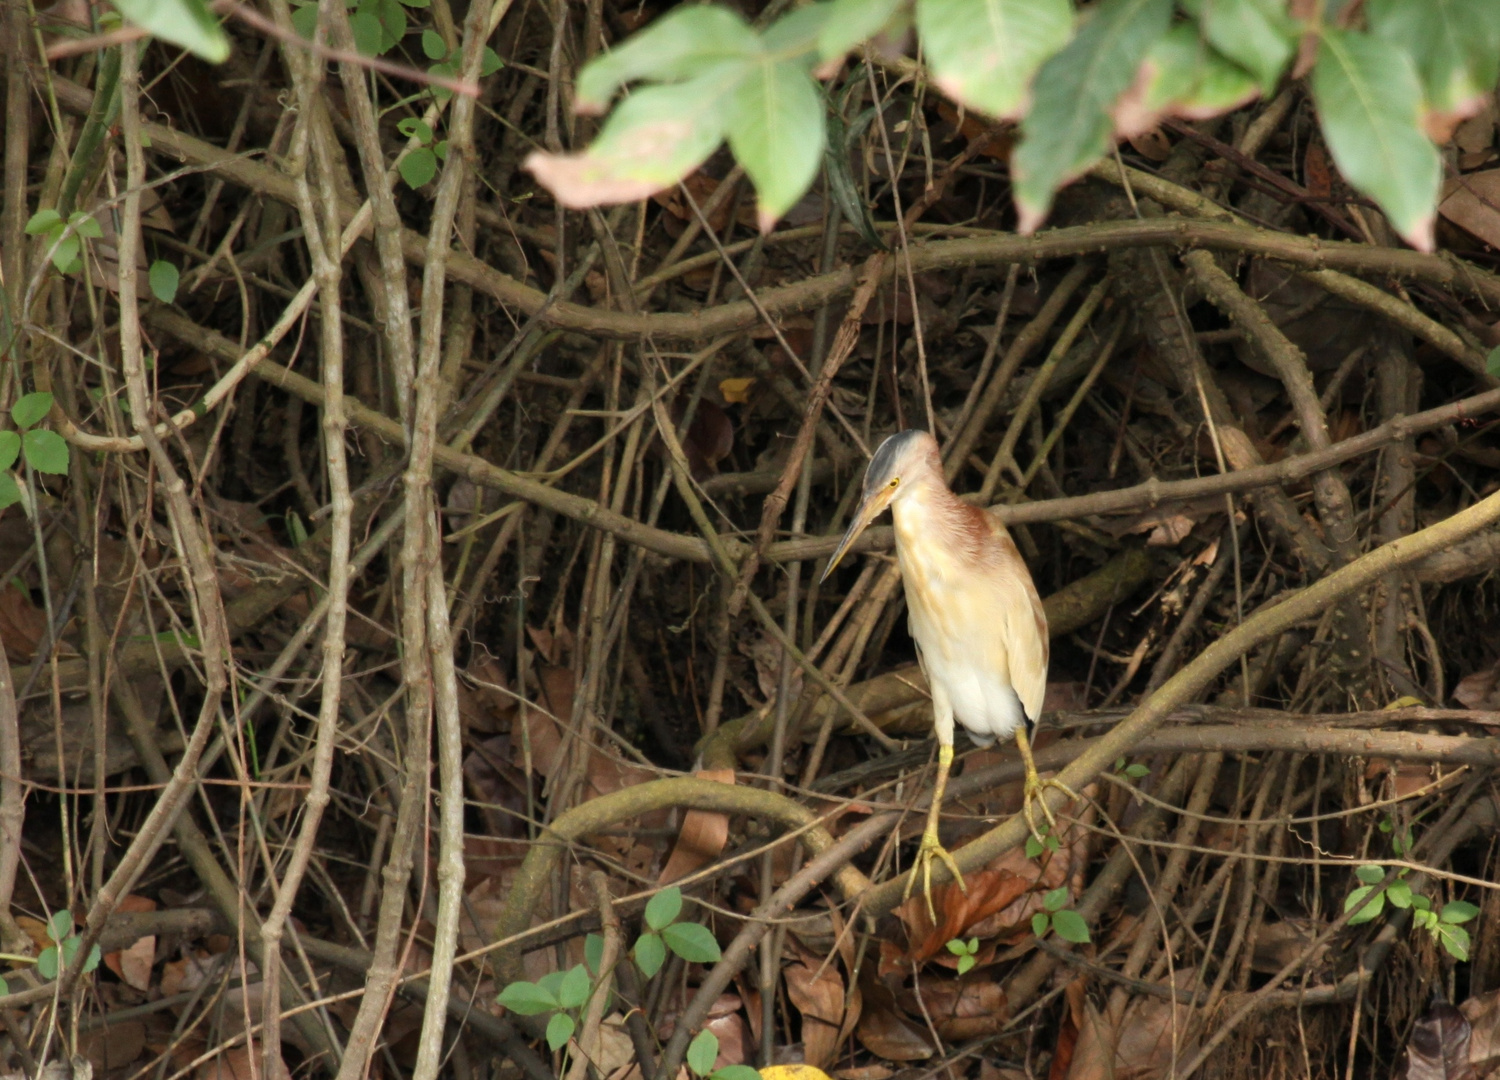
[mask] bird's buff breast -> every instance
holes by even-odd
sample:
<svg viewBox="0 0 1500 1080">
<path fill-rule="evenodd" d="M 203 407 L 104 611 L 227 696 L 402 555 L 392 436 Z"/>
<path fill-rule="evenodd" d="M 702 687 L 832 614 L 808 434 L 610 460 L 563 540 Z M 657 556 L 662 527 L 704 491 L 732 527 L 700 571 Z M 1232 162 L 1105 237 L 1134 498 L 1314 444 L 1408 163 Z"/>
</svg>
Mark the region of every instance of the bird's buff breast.
<svg viewBox="0 0 1500 1080">
<path fill-rule="evenodd" d="M 936 695 L 946 692 L 956 719 L 982 739 L 1008 737 L 1025 718 L 1019 698 L 1011 685 L 1007 635 L 1015 617 L 1015 600 L 1005 582 L 981 571 L 947 546 L 926 541 L 921 531 L 911 528 L 908 514 L 895 513 L 898 555 L 908 605 L 910 630 L 922 653 L 924 667 Z"/>
</svg>

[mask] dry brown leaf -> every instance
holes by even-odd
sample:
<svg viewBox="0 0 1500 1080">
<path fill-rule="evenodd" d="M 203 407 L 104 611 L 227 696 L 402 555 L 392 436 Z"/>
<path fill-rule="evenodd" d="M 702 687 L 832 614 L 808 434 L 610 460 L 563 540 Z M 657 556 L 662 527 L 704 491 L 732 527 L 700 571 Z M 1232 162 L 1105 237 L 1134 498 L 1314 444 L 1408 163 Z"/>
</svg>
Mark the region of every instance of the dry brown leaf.
<svg viewBox="0 0 1500 1080">
<path fill-rule="evenodd" d="M 782 968 L 789 998 L 801 1014 L 805 1063 L 821 1068 L 830 1064 L 836 1059 L 844 1014 L 844 981 L 838 969 L 831 963 L 801 960 Z"/>
<path fill-rule="evenodd" d="M 1460 1011 L 1468 1022 L 1471 1029 L 1469 1044 L 1469 1061 L 1482 1076 L 1500 1064 L 1500 990 L 1494 990 L 1468 999 L 1459 1006 Z"/>
<path fill-rule="evenodd" d="M 46 618 L 44 613 L 32 603 L 29 595 L 18 587 L 14 581 L 6 581 L 0 592 L 0 641 L 11 661 L 29 661 L 35 654 L 39 643 L 46 633 Z"/>
<path fill-rule="evenodd" d="M 727 842 L 729 830 L 728 814 L 690 809 L 685 812 L 676 842 L 658 880 L 663 885 L 678 880 L 717 859 Z M 696 776 L 732 786 L 736 782 L 733 769 L 708 769 L 696 771 Z"/>
<path fill-rule="evenodd" d="M 898 1000 L 909 1016 L 924 1015 L 930 1018 L 940 1037 L 951 1042 L 962 1042 L 971 1039 L 995 1034 L 1003 1028 L 1009 1015 L 1006 997 L 998 981 L 981 978 L 945 979 L 924 978 L 917 984 L 921 999 L 919 1004 L 916 990 L 906 988 L 898 996 Z"/>
<path fill-rule="evenodd" d="M 253 1043 L 233 1047 L 201 1064 L 196 1071 L 196 1080 L 290 1080 L 290 1074 L 279 1054 L 268 1071 L 261 1069 L 262 1055 L 258 1044 Z"/>
<path fill-rule="evenodd" d="M 1500 247 L 1500 168 L 1457 176 L 1445 184 L 1443 197 L 1438 208 L 1442 216 L 1493 247 Z"/>
<path fill-rule="evenodd" d="M 872 1007 L 869 1000 L 871 995 L 867 992 L 866 1007 L 855 1030 L 856 1038 L 872 1054 L 890 1061 L 913 1061 L 924 1060 L 932 1056 L 933 1051 L 925 1036 L 893 1008 L 882 1003 Z"/>
<path fill-rule="evenodd" d="M 1191 1008 L 1156 997 L 1139 997 L 1131 1000 L 1117 1026 L 1086 999 L 1073 1059 L 1066 1080 L 1166 1080 L 1172 1063 L 1174 1037 L 1177 1041 L 1176 1059 L 1180 1063 L 1192 1055 L 1196 1047 L 1197 1017 Z M 1178 971 L 1177 986 L 1189 986 L 1196 975 L 1195 970 Z"/>
<path fill-rule="evenodd" d="M 1445 1002 L 1433 1005 L 1413 1026 L 1404 1056 L 1404 1077 L 1408 1080 L 1473 1080 L 1477 1073 L 1470 1061 L 1471 1024 L 1460 1010 Z"/>
<path fill-rule="evenodd" d="M 1491 711 L 1500 710 L 1500 659 L 1486 669 L 1481 669 L 1462 678 L 1454 688 L 1452 694 L 1453 698 L 1466 708 L 1478 711 Z"/>
<path fill-rule="evenodd" d="M 139 939 L 129 947 L 116 953 L 116 964 L 111 966 L 124 982 L 135 989 L 144 992 L 149 990 L 152 970 L 156 952 L 156 935 L 149 935 Z"/>
<path fill-rule="evenodd" d="M 146 1029 L 143 1022 L 137 1020 L 111 1024 L 106 1027 L 95 1028 L 79 1036 L 77 1052 L 87 1058 L 97 1074 L 122 1068 L 132 1063 L 146 1047 Z"/>
</svg>

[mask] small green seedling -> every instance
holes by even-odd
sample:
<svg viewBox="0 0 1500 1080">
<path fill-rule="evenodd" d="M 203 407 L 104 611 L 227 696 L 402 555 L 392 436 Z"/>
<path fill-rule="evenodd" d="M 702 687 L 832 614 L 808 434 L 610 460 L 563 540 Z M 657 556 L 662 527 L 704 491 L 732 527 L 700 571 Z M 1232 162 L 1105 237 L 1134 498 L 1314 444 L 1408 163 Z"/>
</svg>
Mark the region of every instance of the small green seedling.
<svg viewBox="0 0 1500 1080">
<path fill-rule="evenodd" d="M 422 35 L 422 47 L 425 55 L 436 62 L 429 67 L 428 74 L 452 80 L 459 78 L 460 58 L 457 49 L 450 51 L 440 34 L 428 29 Z M 490 47 L 484 46 L 479 76 L 488 77 L 504 67 L 504 61 Z M 434 98 L 440 102 L 447 101 L 453 93 L 444 87 L 433 86 L 431 90 Z"/>
<path fill-rule="evenodd" d="M 37 972 L 48 980 L 57 978 L 61 970 L 68 968 L 75 962 L 81 943 L 81 937 L 73 932 L 73 916 L 67 908 L 56 912 L 47 923 L 47 935 L 55 943 L 47 948 L 36 958 Z M 85 974 L 94 970 L 100 961 L 102 953 L 99 944 L 94 944 L 85 960 L 82 970 Z"/>
<path fill-rule="evenodd" d="M 1032 928 L 1038 938 L 1044 937 L 1050 928 L 1064 940 L 1078 944 L 1090 943 L 1091 939 L 1087 925 L 1080 913 L 1064 907 L 1069 901 L 1069 887 L 1063 886 L 1045 893 L 1043 900 L 1044 911 L 1035 913 L 1032 918 Z"/>
<path fill-rule="evenodd" d="M 980 943 L 978 937 L 972 937 L 966 942 L 958 938 L 952 939 L 945 944 L 948 951 L 957 957 L 957 973 L 961 976 L 973 969 L 977 962 L 976 958 Z"/>
<path fill-rule="evenodd" d="M 398 169 L 404 181 L 414 190 L 431 181 L 436 174 L 438 161 L 447 159 L 447 141 L 443 140 L 433 143 L 434 135 L 431 127 L 422 119 L 408 116 L 397 123 L 397 130 L 409 139 L 415 139 L 420 145 L 410 151 L 400 159 Z"/>
<path fill-rule="evenodd" d="M 1049 826 L 1045 829 L 1040 839 L 1033 835 L 1027 837 L 1024 848 L 1025 856 L 1029 859 L 1039 858 L 1044 852 L 1055 853 L 1060 849 L 1060 842 Z"/>
<path fill-rule="evenodd" d="M 1353 912 L 1347 923 L 1352 926 L 1368 923 L 1381 916 L 1388 902 L 1392 908 L 1412 911 L 1414 926 L 1424 930 L 1454 958 L 1461 961 L 1469 960 L 1471 939 L 1461 924 L 1471 921 L 1479 914 L 1479 909 L 1471 903 L 1460 901 L 1450 902 L 1437 911 L 1428 897 L 1414 891 L 1405 879 L 1409 869 L 1399 868 L 1396 879 L 1382 889 L 1379 884 L 1387 877 L 1387 868 L 1378 864 L 1363 864 L 1355 870 L 1356 877 L 1363 884 L 1351 892 L 1344 903 L 1344 912 Z"/>
<path fill-rule="evenodd" d="M 760 1080 L 760 1075 L 755 1069 L 745 1065 L 728 1065 L 717 1069 L 713 1067 L 719 1052 L 719 1040 L 713 1032 L 705 1028 L 698 1033 L 689 1044 L 685 1056 L 686 1063 L 693 1074 L 706 1080 Z"/>
<path fill-rule="evenodd" d="M 1148 766 L 1140 763 L 1127 763 L 1126 757 L 1119 757 L 1116 762 L 1114 767 L 1116 774 L 1132 780 L 1138 780 L 1149 775 L 1150 770 Z"/>
<path fill-rule="evenodd" d="M 56 209 L 43 209 L 37 211 L 28 221 L 25 227 L 26 234 L 42 236 L 49 245 L 50 259 L 59 273 L 68 274 L 82 270 L 82 239 L 101 239 L 103 235 L 101 226 L 92 216 L 77 210 L 73 211 L 65 222 Z"/>
<path fill-rule="evenodd" d="M 519 981 L 507 985 L 498 996 L 499 1003 L 519 1015 L 536 1016 L 550 1013 L 545 1036 L 554 1053 L 566 1045 L 577 1028 L 576 1013 L 591 997 L 601 973 L 604 939 L 592 933 L 584 941 L 585 962 L 565 972 L 553 972 L 534 983 Z M 677 922 L 683 903 L 682 891 L 674 886 L 660 891 L 648 902 L 644 915 L 648 930 L 638 938 L 631 952 L 636 965 L 647 979 L 654 977 L 664 964 L 667 949 L 691 963 L 715 963 L 722 957 L 720 947 L 710 931 L 700 924 Z M 713 1073 L 714 1080 L 752 1080 L 749 1076 L 725 1075 L 726 1069 Z M 717 1056 L 717 1039 L 709 1063 Z"/>
<path fill-rule="evenodd" d="M 0 510 L 21 501 L 29 516 L 31 507 L 23 492 L 24 482 L 11 471 L 23 453 L 27 464 L 35 471 L 61 475 L 67 474 L 70 462 L 69 446 L 57 432 L 34 427 L 49 413 L 53 399 L 51 393 L 35 392 L 21 397 L 12 408 L 11 415 L 18 430 L 0 431 Z"/>
<path fill-rule="evenodd" d="M 148 270 L 148 282 L 152 293 L 161 303 L 170 304 L 175 300 L 180 280 L 180 273 L 176 265 L 165 260 L 155 260 Z"/>
</svg>

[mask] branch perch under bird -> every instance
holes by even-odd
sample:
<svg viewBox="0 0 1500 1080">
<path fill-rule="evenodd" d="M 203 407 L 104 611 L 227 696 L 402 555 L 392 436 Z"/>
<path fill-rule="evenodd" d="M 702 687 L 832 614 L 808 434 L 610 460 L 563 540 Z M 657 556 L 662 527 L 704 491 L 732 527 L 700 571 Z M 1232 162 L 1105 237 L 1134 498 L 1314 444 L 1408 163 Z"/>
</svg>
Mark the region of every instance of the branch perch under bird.
<svg viewBox="0 0 1500 1080">
<path fill-rule="evenodd" d="M 1050 785 L 1077 797 L 1059 781 L 1040 779 L 1031 754 L 1029 732 L 1039 720 L 1046 688 L 1049 647 L 1046 616 L 1032 577 L 1016 546 L 997 517 L 960 499 L 946 485 L 937 441 L 926 431 L 908 430 L 888 437 L 875 452 L 867 468 L 861 504 L 823 576 L 827 578 L 853 542 L 888 506 L 893 514 L 897 556 L 908 606 L 910 632 L 931 691 L 936 736 L 939 744 L 938 774 L 921 843 L 906 887 L 907 895 L 920 875 L 930 914 L 932 861 L 942 861 L 962 888 L 964 881 L 952 857 L 939 841 L 938 822 L 952 760 L 955 717 L 981 747 L 1014 735 L 1026 770 L 1023 812 L 1032 834 L 1041 839 L 1033 807 L 1038 803 L 1050 826 L 1056 822 L 1042 794 Z"/>
</svg>

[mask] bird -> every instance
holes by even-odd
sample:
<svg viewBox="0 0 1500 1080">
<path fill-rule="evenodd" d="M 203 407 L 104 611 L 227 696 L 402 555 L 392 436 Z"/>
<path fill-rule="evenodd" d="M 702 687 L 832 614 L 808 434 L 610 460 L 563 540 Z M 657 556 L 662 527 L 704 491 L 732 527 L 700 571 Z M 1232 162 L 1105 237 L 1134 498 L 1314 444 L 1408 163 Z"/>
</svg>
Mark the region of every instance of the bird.
<svg viewBox="0 0 1500 1080">
<path fill-rule="evenodd" d="M 1046 689 L 1049 645 L 1046 614 L 1031 574 L 1014 541 L 996 516 L 955 496 L 945 481 L 939 445 L 929 432 L 913 429 L 896 432 L 881 443 L 867 465 L 860 504 L 822 576 L 826 580 L 858 537 L 889 507 L 893 515 L 896 553 L 907 603 L 910 633 L 930 689 L 938 752 L 938 771 L 925 828 L 903 899 L 909 898 L 918 876 L 935 923 L 931 894 L 932 861 L 941 860 L 964 892 L 968 891 L 954 858 L 938 841 L 939 813 L 952 763 L 955 717 L 980 747 L 1014 735 L 1026 771 L 1022 813 L 1034 838 L 1044 840 L 1033 809 L 1037 801 L 1051 829 L 1056 821 L 1043 796 L 1049 786 L 1077 796 L 1058 780 L 1040 778 L 1031 752 L 1029 732 L 1039 720 Z"/>
</svg>

